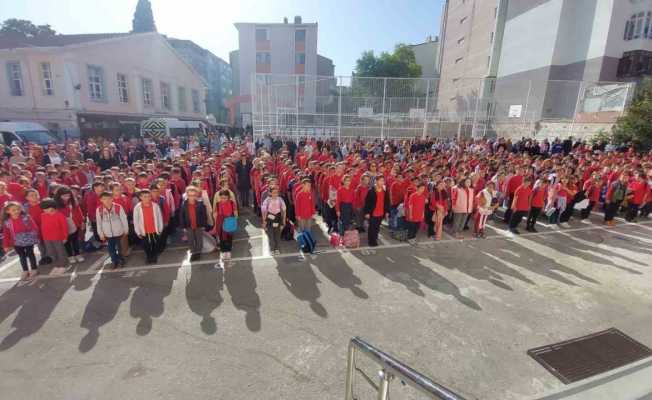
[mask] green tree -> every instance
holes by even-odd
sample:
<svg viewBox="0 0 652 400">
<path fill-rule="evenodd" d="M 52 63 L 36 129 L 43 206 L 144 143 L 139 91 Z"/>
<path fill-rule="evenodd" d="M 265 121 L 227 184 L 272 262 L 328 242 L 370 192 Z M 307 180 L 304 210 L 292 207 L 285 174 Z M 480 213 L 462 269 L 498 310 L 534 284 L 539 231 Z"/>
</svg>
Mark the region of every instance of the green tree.
<svg viewBox="0 0 652 400">
<path fill-rule="evenodd" d="M 132 22 L 132 33 L 156 32 L 157 31 L 150 2 L 149 0 L 139 0 L 137 4 L 136 8 Z"/>
<path fill-rule="evenodd" d="M 400 77 L 411 78 L 421 76 L 421 67 L 416 62 L 416 58 L 414 52 L 410 46 L 403 44 L 397 44 L 393 53 L 383 52 L 376 57 L 373 51 L 364 51 L 356 63 L 355 76 L 364 77 Z"/>
<path fill-rule="evenodd" d="M 0 36 L 9 37 L 29 38 L 39 36 L 52 36 L 56 35 L 56 31 L 53 30 L 49 24 L 43 25 L 34 25 L 31 21 L 12 18 L 4 21 L 0 27 Z"/>
<path fill-rule="evenodd" d="M 623 116 L 619 118 L 612 131 L 613 135 L 613 139 L 616 144 L 632 144 L 639 150 L 645 150 L 652 149 L 652 78 L 648 77 L 642 80 L 638 86 L 636 92 L 635 97 Z"/>
</svg>

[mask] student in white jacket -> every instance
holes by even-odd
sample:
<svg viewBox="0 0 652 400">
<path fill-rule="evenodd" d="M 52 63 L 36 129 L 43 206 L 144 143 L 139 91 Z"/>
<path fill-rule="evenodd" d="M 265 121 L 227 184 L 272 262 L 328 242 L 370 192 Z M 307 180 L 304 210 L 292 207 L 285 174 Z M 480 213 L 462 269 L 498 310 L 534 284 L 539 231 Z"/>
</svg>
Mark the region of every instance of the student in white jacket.
<svg viewBox="0 0 652 400">
<path fill-rule="evenodd" d="M 152 201 L 151 191 L 145 189 L 139 192 L 139 196 L 140 202 L 134 207 L 133 214 L 134 229 L 136 234 L 143 242 L 144 248 L 146 255 L 147 263 L 155 263 L 158 257 L 160 236 L 164 227 L 162 214 L 158 204 Z"/>
<path fill-rule="evenodd" d="M 129 232 L 127 217 L 124 209 L 121 205 L 114 203 L 112 194 L 108 192 L 104 192 L 100 194 L 100 205 L 96 210 L 97 231 L 101 241 L 107 241 L 108 250 L 114 269 L 125 265 L 125 259 L 123 254 L 121 254 L 120 246 L 121 238 Z"/>
</svg>

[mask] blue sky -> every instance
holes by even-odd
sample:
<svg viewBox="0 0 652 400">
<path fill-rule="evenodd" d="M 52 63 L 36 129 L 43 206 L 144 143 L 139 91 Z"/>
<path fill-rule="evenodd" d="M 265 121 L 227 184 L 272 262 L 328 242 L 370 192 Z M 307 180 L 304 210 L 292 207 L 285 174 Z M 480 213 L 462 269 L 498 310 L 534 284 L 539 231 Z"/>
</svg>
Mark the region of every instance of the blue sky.
<svg viewBox="0 0 652 400">
<path fill-rule="evenodd" d="M 429 35 L 438 35 L 443 0 L 321 0 L 164 0 L 151 0 L 158 31 L 173 37 L 192 40 L 228 61 L 228 52 L 237 48 L 237 34 L 233 22 L 281 22 L 286 15 L 291 21 L 295 15 L 301 15 L 304 22 L 319 22 L 319 53 L 334 60 L 337 75 L 350 75 L 361 52 L 368 49 L 378 52 L 392 49 L 397 42 L 420 43 Z M 131 29 L 131 21 L 137 0 L 0 0 L 1 19 L 12 18 L 28 19 L 37 24 L 50 23 L 59 33 L 82 33 L 123 32 Z"/>
</svg>

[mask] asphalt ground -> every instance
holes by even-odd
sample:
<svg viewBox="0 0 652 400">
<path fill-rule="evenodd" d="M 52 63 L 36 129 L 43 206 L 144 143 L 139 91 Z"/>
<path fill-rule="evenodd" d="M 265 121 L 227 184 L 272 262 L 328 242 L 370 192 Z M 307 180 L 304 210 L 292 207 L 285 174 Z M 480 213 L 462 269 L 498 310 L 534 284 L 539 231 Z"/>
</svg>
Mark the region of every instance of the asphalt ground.
<svg viewBox="0 0 652 400">
<path fill-rule="evenodd" d="M 104 252 L 87 255 L 86 262 L 72 266 L 62 277 L 43 276 L 31 283 L 18 282 L 20 267 L 12 257 L 0 266 L 0 398 L 41 399 L 343 399 L 348 339 L 358 335 L 438 382 L 472 399 L 517 399 L 537 397 L 564 389 L 564 385 L 528 356 L 526 350 L 614 327 L 652 347 L 652 282 L 652 222 L 629 224 L 621 220 L 616 228 L 604 229 L 598 212 L 584 222 L 573 221 L 567 230 L 538 223 L 538 232 L 512 236 L 501 222 L 490 222 L 486 239 L 455 240 L 448 234 L 436 243 L 420 232 L 417 245 L 395 242 L 383 228 L 380 248 L 363 247 L 352 250 L 330 248 L 323 227 L 315 228 L 319 253 L 302 257 L 294 242 L 283 242 L 282 256 L 270 257 L 266 238 L 255 218 L 241 218 L 241 231 L 235 240 L 232 263 L 223 269 L 216 267 L 218 253 L 204 255 L 199 262 L 190 263 L 183 243 L 173 243 L 155 265 L 146 265 L 143 251 L 135 249 L 125 270 L 111 270 Z M 370 387 L 358 373 L 354 390 L 360 399 L 374 398 Z M 391 386 L 391 399 L 419 398 L 395 380 Z M 375 366 L 362 361 L 361 368 L 375 379 Z"/>
</svg>

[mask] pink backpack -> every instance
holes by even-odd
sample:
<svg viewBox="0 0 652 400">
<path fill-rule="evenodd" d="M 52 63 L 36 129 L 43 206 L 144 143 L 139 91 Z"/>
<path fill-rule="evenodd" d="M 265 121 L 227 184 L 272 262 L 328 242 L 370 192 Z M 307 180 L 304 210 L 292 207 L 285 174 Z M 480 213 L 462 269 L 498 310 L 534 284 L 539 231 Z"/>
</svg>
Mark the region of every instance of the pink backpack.
<svg viewBox="0 0 652 400">
<path fill-rule="evenodd" d="M 346 248 L 358 248 L 360 245 L 360 238 L 359 233 L 357 230 L 353 229 L 345 232 L 345 233 L 342 240 L 343 244 Z"/>
<path fill-rule="evenodd" d="M 342 244 L 342 239 L 338 233 L 334 232 L 330 234 L 330 240 L 329 240 L 332 247 L 336 248 L 341 246 Z"/>
</svg>

